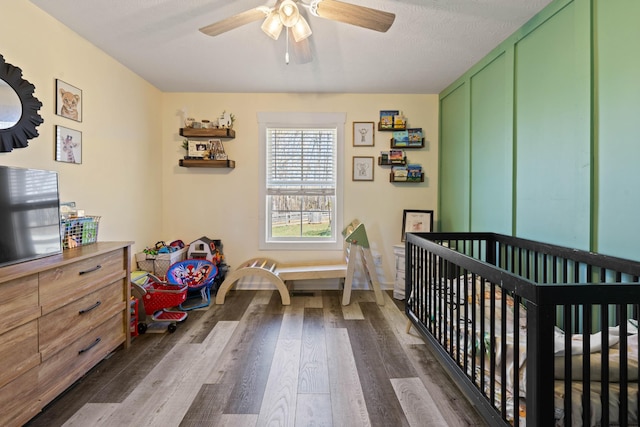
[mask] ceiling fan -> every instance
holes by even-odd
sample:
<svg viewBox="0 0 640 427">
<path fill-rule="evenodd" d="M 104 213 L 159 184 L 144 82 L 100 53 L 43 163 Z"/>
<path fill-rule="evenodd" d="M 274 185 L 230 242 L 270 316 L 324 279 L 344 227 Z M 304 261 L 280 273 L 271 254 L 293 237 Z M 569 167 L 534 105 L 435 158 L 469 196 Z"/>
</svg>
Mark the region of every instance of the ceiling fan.
<svg viewBox="0 0 640 427">
<path fill-rule="evenodd" d="M 278 0 L 273 7 L 267 6 L 260 6 L 243 12 L 201 28 L 198 30 L 209 36 L 216 36 L 252 22 L 264 19 L 261 29 L 268 35 L 277 41 L 283 28 L 287 28 L 287 41 L 290 31 L 296 43 L 306 40 L 312 33 L 310 26 L 300 12 L 298 6 L 302 6 L 315 16 L 385 33 L 391 26 L 395 19 L 395 14 L 362 6 L 346 3 L 336 0 L 312 0 L 308 3 L 298 0 Z M 285 59 L 288 64 L 288 42 L 287 45 L 287 53 Z"/>
</svg>

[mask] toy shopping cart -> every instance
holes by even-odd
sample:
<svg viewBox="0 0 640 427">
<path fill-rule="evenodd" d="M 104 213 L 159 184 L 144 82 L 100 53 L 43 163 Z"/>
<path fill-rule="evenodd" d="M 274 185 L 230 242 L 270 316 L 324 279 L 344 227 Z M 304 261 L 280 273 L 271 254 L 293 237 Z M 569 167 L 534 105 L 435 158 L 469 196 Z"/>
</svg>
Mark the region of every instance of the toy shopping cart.
<svg viewBox="0 0 640 427">
<path fill-rule="evenodd" d="M 189 259 L 177 262 L 171 265 L 167 272 L 167 281 L 172 284 L 187 285 L 187 296 L 186 301 L 182 302 L 179 307 L 182 310 L 191 310 L 209 306 L 211 299 L 211 288 L 218 272 L 216 265 L 205 259 Z"/>
<path fill-rule="evenodd" d="M 185 312 L 177 309 L 186 298 L 188 286 L 181 284 L 175 284 L 163 281 L 148 272 L 138 271 L 132 272 L 131 279 L 132 293 L 139 301 L 139 315 L 137 328 L 139 333 L 142 334 L 146 332 L 148 327 L 152 325 L 165 326 L 169 332 L 174 332 L 177 327 L 177 323 L 185 320 L 187 316 Z"/>
</svg>

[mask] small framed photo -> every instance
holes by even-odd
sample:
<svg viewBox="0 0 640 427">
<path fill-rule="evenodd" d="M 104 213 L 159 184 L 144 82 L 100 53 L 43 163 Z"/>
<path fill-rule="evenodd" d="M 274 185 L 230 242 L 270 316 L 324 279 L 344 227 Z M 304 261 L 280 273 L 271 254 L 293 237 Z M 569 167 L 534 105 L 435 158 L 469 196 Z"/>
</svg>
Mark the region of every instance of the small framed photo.
<svg viewBox="0 0 640 427">
<path fill-rule="evenodd" d="M 204 158 L 211 148 L 211 141 L 204 141 L 188 140 L 188 157 L 193 158 Z"/>
<path fill-rule="evenodd" d="M 55 161 L 79 164 L 82 164 L 82 132 L 61 126 L 56 125 L 56 154 Z"/>
<path fill-rule="evenodd" d="M 374 181 L 374 157 L 370 156 L 365 157 L 355 156 L 353 158 L 353 174 L 352 181 Z"/>
<path fill-rule="evenodd" d="M 55 113 L 60 116 L 68 118 L 82 123 L 82 90 L 58 79 L 56 79 L 56 109 Z"/>
<path fill-rule="evenodd" d="M 409 210 L 405 209 L 403 212 L 403 217 L 401 241 L 405 241 L 406 237 L 406 233 L 411 232 L 419 233 L 420 232 L 433 232 L 433 210 Z"/>
<path fill-rule="evenodd" d="M 353 146 L 374 146 L 374 122 L 353 122 Z"/>
</svg>

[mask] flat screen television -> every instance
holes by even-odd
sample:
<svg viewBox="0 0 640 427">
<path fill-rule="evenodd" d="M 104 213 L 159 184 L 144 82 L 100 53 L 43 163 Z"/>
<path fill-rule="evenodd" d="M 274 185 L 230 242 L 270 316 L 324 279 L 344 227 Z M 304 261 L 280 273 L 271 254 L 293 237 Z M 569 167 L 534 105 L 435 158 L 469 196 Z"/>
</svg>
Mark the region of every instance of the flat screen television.
<svg viewBox="0 0 640 427">
<path fill-rule="evenodd" d="M 58 179 L 58 172 L 4 166 L 0 166 L 0 266 L 22 262 L 61 253 L 62 249 Z"/>
</svg>

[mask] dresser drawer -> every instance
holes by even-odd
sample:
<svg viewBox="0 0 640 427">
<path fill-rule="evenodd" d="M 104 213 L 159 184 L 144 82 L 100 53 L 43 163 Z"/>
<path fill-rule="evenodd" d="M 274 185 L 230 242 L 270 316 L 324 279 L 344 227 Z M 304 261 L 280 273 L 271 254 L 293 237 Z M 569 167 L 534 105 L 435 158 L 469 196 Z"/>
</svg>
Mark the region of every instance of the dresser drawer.
<svg viewBox="0 0 640 427">
<path fill-rule="evenodd" d="M 0 411 L 0 425 L 4 427 L 20 427 L 41 410 L 42 406 L 39 400 L 37 383 L 38 379 L 38 369 L 34 368 L 24 374 L 15 380 L 1 387 L 0 388 L 0 401 L 2 404 Z"/>
<path fill-rule="evenodd" d="M 84 335 L 59 352 L 54 354 L 39 366 L 38 387 L 43 406 L 49 402 L 71 385 L 112 351 L 125 341 L 125 328 L 124 314 L 119 314 L 98 325 L 95 329 Z"/>
<path fill-rule="evenodd" d="M 38 290 L 38 274 L 33 274 L 28 276 L 6 282 L 0 284 L 0 313 L 2 313 L 2 320 L 0 323 L 0 334 L 39 317 L 40 313 Z"/>
<path fill-rule="evenodd" d="M 2 369 L 0 369 L 0 387 L 16 378 L 40 363 L 40 355 L 38 352 L 38 327 L 37 320 L 33 320 L 29 322 L 0 335 L 0 360 L 2 364 Z"/>
<path fill-rule="evenodd" d="M 43 361 L 47 359 L 53 354 L 68 346 L 80 336 L 95 328 L 105 320 L 110 318 L 119 313 L 123 313 L 126 308 L 122 279 L 113 283 L 60 308 L 46 315 L 39 319 L 39 330 L 40 338 L 39 347 Z"/>
<path fill-rule="evenodd" d="M 42 308 L 42 313 L 45 314 L 88 294 L 101 287 L 117 280 L 126 278 L 126 267 L 123 263 L 124 255 L 123 249 L 110 252 L 82 260 L 40 273 L 39 278 L 40 304 Z"/>
</svg>

